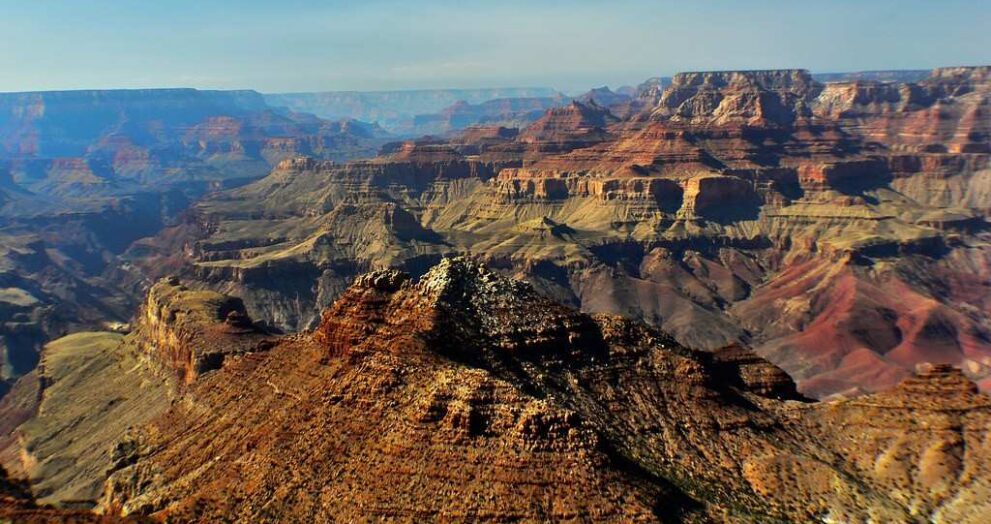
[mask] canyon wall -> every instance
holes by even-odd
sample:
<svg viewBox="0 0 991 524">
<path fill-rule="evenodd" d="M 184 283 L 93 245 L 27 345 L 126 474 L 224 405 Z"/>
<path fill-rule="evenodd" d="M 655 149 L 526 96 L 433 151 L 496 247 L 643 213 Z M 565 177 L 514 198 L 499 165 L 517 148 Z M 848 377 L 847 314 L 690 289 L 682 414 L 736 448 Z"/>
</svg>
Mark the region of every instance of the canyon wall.
<svg viewBox="0 0 991 524">
<path fill-rule="evenodd" d="M 95 90 L 0 94 L 0 326 L 0 394 L 14 379 L 35 367 L 43 343 L 79 329 L 116 329 L 127 322 L 145 289 L 119 285 L 106 271 L 117 263 L 117 258 L 133 242 L 173 224 L 192 201 L 209 192 L 238 186 L 266 175 L 282 159 L 303 155 L 340 161 L 375 154 L 387 137 L 379 127 L 351 120 L 333 122 L 269 107 L 254 91 L 205 91 L 190 89 L 153 89 L 145 90 Z"/>
<path fill-rule="evenodd" d="M 749 346 L 787 370 L 810 396 L 853 395 L 890 388 L 923 361 L 957 365 L 986 388 L 991 362 L 987 239 L 988 171 L 987 67 L 938 70 L 917 83 L 894 84 L 865 80 L 820 84 L 802 70 L 684 74 L 675 77 L 655 103 L 621 119 L 592 101 L 556 108 L 518 133 L 498 128 L 474 129 L 451 139 L 423 139 L 390 146 L 377 160 L 331 165 L 302 160 L 282 164 L 263 180 L 213 197 L 196 206 L 184 225 L 136 247 L 130 279 L 166 266 L 198 286 L 242 296 L 251 315 L 286 330 L 309 329 L 353 276 L 369 269 L 399 267 L 416 275 L 448 253 L 473 253 L 501 270 L 529 279 L 541 292 L 587 311 L 623 314 L 659 326 L 690 347 L 713 350 L 736 343 Z"/>
</svg>

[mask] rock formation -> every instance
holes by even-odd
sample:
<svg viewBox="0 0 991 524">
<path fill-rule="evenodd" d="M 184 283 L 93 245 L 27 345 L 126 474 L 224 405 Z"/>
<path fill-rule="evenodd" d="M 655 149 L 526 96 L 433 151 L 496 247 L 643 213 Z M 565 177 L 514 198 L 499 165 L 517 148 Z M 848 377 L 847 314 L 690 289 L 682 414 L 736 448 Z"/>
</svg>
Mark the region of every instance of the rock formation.
<svg viewBox="0 0 991 524">
<path fill-rule="evenodd" d="M 138 347 L 151 359 L 186 384 L 193 382 L 200 374 L 220 368 L 226 358 L 265 349 L 268 345 L 267 336 L 251 322 L 240 299 L 227 297 L 216 292 L 191 290 L 181 285 L 175 277 L 161 280 L 150 289 L 147 300 L 139 311 L 139 335 L 135 337 Z"/>
<path fill-rule="evenodd" d="M 447 253 L 473 253 L 500 270 L 526 278 L 544 294 L 587 311 L 621 314 L 661 327 L 689 347 L 711 350 L 735 344 L 748 346 L 785 369 L 808 396 L 855 395 L 892 388 L 922 361 L 954 364 L 984 387 L 991 383 L 991 331 L 987 216 L 991 206 L 987 67 L 940 69 L 918 82 L 890 83 L 861 79 L 821 84 L 802 70 L 681 74 L 656 99 L 620 116 L 590 101 L 554 109 L 525 129 L 476 128 L 452 139 L 417 140 L 391 146 L 377 159 L 341 164 L 301 160 L 282 163 L 264 180 L 207 199 L 195 207 L 186 222 L 155 239 L 139 243 L 130 259 L 130 278 L 160 275 L 159 266 L 201 285 L 241 296 L 250 315 L 289 331 L 316 327 L 320 311 L 342 292 L 351 278 L 367 270 L 396 266 L 417 276 Z M 641 91 L 657 95 L 656 82 Z"/>
<path fill-rule="evenodd" d="M 175 390 L 177 400 L 127 429 L 104 433 L 111 462 L 100 505 L 103 513 L 171 520 L 331 521 L 348 520 L 534 520 L 735 522 L 740 520 L 825 521 L 932 519 L 937 522 L 975 522 L 990 485 L 984 442 L 991 424 L 991 401 L 956 369 L 931 365 L 892 391 L 844 401 L 816 403 L 802 397 L 783 371 L 738 345 L 714 352 L 690 351 L 656 328 L 610 315 L 586 315 L 545 298 L 527 283 L 505 278 L 468 259 L 444 259 L 416 281 L 396 270 L 380 270 L 359 277 L 326 312 L 314 332 L 283 337 L 268 350 L 225 359 L 221 367 Z M 115 371 L 92 369 L 82 373 L 95 382 Z M 115 393 L 96 389 L 87 403 Z M 216 351 L 238 340 L 218 337 Z M 72 437 L 63 430 L 49 433 L 56 441 Z"/>
<path fill-rule="evenodd" d="M 78 507 L 95 509 L 107 517 L 177 521 L 250 520 L 256 522 L 371 520 L 530 520 L 738 522 L 743 521 L 887 521 L 980 522 L 991 487 L 985 442 L 991 429 L 991 400 L 956 368 L 928 364 L 892 390 L 848 400 L 816 403 L 802 396 L 785 372 L 739 345 L 708 352 L 688 349 L 654 327 L 609 315 L 589 315 L 551 301 L 526 282 L 505 277 L 463 257 L 443 259 L 417 280 L 393 268 L 360 275 L 323 314 L 313 332 L 264 339 L 270 343 L 245 350 L 259 336 L 246 328 L 230 331 L 222 311 L 240 311 L 236 300 L 162 281 L 153 287 L 131 335 L 79 334 L 49 345 L 40 371 L 22 378 L 0 404 L 0 420 L 22 419 L 0 437 L 0 454 L 11 477 L 31 480 L 0 483 L 0 515 L 68 514 L 96 518 Z M 225 356 L 216 369 L 179 381 L 188 363 L 171 358 L 177 354 L 196 355 L 200 346 Z M 16 399 L 41 399 L 28 416 L 17 415 Z M 28 488 L 60 507 L 37 509 Z M 37 396 L 24 395 L 32 386 L 41 388 Z"/>
<path fill-rule="evenodd" d="M 801 119 L 809 118 L 811 99 L 820 87 L 806 70 L 772 70 L 764 71 L 681 73 L 673 77 L 671 84 L 664 91 L 655 113 L 669 117 L 675 122 L 722 125 L 737 122 L 754 126 L 777 125 L 790 125 Z"/>
<path fill-rule="evenodd" d="M 375 159 L 347 160 L 384 142 L 377 127 L 273 109 L 257 93 L 180 90 L 1 95 L 0 109 L 0 520 L 333 521 L 402 521 L 982 522 L 990 510 L 989 432 L 991 421 L 991 166 L 989 67 L 940 68 L 921 78 L 881 72 L 820 80 L 803 70 L 686 73 L 623 90 L 596 89 L 567 104 L 550 92 L 488 102 L 441 92 L 372 97 L 386 112 L 399 98 L 431 106 L 404 116 L 447 133 L 474 122 L 459 134 L 389 143 Z M 286 97 L 286 104 L 364 104 L 368 100 L 351 95 Z M 207 191 L 212 193 L 178 218 L 178 211 Z M 147 291 L 130 324 L 133 295 Z"/>
<path fill-rule="evenodd" d="M 0 466 L 0 518 L 3 522 L 46 523 L 101 523 L 106 524 L 132 522 L 144 522 L 148 519 L 137 517 L 124 518 L 120 517 L 99 515 L 83 510 L 60 509 L 38 505 L 23 482 L 10 479 L 4 469 Z"/>
<path fill-rule="evenodd" d="M 134 320 L 134 330 L 126 335 L 103 332 L 71 334 L 47 345 L 38 368 L 17 381 L 12 389 L 0 402 L 0 465 L 17 477 L 29 479 L 35 496 L 42 503 L 92 510 L 101 498 L 108 469 L 124 464 L 129 452 L 125 443 L 131 430 L 161 413 L 190 385 L 207 373 L 220 369 L 226 361 L 270 348 L 272 338 L 253 325 L 239 300 L 212 292 L 187 289 L 174 279 L 165 279 L 153 286 Z"/>
</svg>

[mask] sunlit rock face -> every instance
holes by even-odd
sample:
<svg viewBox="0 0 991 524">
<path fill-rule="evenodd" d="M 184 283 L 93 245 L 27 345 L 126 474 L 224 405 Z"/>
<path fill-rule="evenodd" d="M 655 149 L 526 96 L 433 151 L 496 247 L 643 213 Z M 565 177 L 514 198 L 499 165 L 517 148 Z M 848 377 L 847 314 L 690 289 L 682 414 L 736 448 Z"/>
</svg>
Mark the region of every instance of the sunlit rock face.
<svg viewBox="0 0 991 524">
<path fill-rule="evenodd" d="M 201 374 L 220 368 L 226 358 L 263 349 L 268 346 L 266 333 L 256 327 L 246 313 L 243 303 L 239 299 L 228 297 L 212 291 L 200 291 L 187 288 L 174 277 L 161 280 L 150 289 L 146 300 L 136 316 L 134 338 L 140 350 L 169 375 L 173 375 L 182 383 L 193 383 Z"/>
<path fill-rule="evenodd" d="M 893 389 L 852 399 L 815 402 L 803 396 L 785 371 L 738 344 L 706 352 L 687 348 L 659 329 L 613 315 L 584 313 L 551 300 L 527 282 L 509 278 L 470 257 L 445 258 L 416 278 L 392 268 L 356 276 L 310 332 L 279 336 L 263 332 L 246 318 L 240 299 L 190 288 L 171 277 L 151 288 L 131 334 L 77 333 L 47 346 L 42 367 L 21 379 L 0 405 L 0 519 L 74 518 L 78 521 L 167 520 L 327 521 L 396 519 L 461 520 L 484 514 L 496 519 L 665 522 L 673 515 L 684 521 L 737 522 L 740 518 L 792 522 L 857 520 L 972 522 L 989 496 L 988 439 L 991 399 L 958 369 L 944 364 L 924 364 Z M 41 501 L 78 509 L 39 508 L 28 490 L 44 495 Z"/>
<path fill-rule="evenodd" d="M 821 87 L 806 70 L 771 70 L 765 71 L 679 73 L 673 77 L 671 85 L 665 90 L 654 113 L 670 117 L 674 121 L 696 124 L 714 124 L 741 123 L 758 126 L 775 125 L 789 125 L 812 116 L 810 103 Z"/>
<path fill-rule="evenodd" d="M 413 514 L 428 520 L 457 520 L 484 513 L 497 520 L 509 519 L 661 522 L 675 513 L 683 519 L 722 522 L 743 518 L 786 521 L 930 518 L 946 522 L 973 517 L 973 502 L 987 496 L 986 440 L 991 401 L 955 368 L 929 365 L 890 392 L 819 404 L 802 397 L 783 370 L 737 345 L 709 353 L 690 350 L 647 325 L 607 315 L 587 315 L 544 298 L 528 284 L 506 278 L 469 259 L 443 259 L 417 280 L 397 270 L 379 270 L 360 276 L 323 315 L 317 330 L 276 340 L 270 350 L 229 358 L 220 369 L 190 384 L 183 399 L 117 442 L 124 459 L 111 468 L 100 510 L 107 513 L 181 520 L 355 520 L 401 518 Z M 236 502 L 223 494 L 243 493 Z"/>
</svg>

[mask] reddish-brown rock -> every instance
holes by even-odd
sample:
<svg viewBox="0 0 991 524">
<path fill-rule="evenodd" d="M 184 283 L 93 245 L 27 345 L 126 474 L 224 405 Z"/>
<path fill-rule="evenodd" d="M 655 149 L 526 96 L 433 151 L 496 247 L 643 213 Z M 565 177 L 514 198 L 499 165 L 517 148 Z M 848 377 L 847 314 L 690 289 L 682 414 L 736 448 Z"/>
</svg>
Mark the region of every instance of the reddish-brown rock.
<svg viewBox="0 0 991 524">
<path fill-rule="evenodd" d="M 137 314 L 135 339 L 139 347 L 155 362 L 184 383 L 192 383 L 200 374 L 220 368 L 227 357 L 263 350 L 269 346 L 268 337 L 252 323 L 239 299 L 228 297 L 215 292 L 192 290 L 184 287 L 175 276 L 161 280 L 150 289 L 147 300 Z"/>
<path fill-rule="evenodd" d="M 947 515 L 972 522 L 981 506 L 967 505 L 988 494 L 987 451 L 980 445 L 988 436 L 991 402 L 957 371 L 936 366 L 889 393 L 832 403 L 804 402 L 782 371 L 738 346 L 710 354 L 691 351 L 645 325 L 608 316 L 588 316 L 540 297 L 529 285 L 503 278 L 466 259 L 443 260 L 416 282 L 391 269 L 361 276 L 324 315 L 315 333 L 287 337 L 268 352 L 242 356 L 191 384 L 184 400 L 118 443 L 121 459 L 107 482 L 106 510 L 178 520 L 323 521 L 382 519 L 445 521 L 455 520 L 714 521 L 775 519 L 789 521 L 937 518 Z"/>
<path fill-rule="evenodd" d="M 589 102 L 556 109 L 520 133 L 474 130 L 449 140 L 424 139 L 391 146 L 376 160 L 339 164 L 291 160 L 259 183 L 206 200 L 192 213 L 198 227 L 166 234 L 160 252 L 152 240 L 148 265 L 167 267 L 208 287 L 237 292 L 253 316 L 289 330 L 315 327 L 320 311 L 345 289 L 347 281 L 365 270 L 397 266 L 417 275 L 445 254 L 475 253 L 504 271 L 526 277 L 544 293 L 590 312 L 615 313 L 642 319 L 666 330 L 687 346 L 712 350 L 732 344 L 749 345 L 793 375 L 808 395 L 854 394 L 891 387 L 921 361 L 953 362 L 982 385 L 991 370 L 991 339 L 986 225 L 991 204 L 988 153 L 980 150 L 989 135 L 987 68 L 941 69 L 922 81 L 895 84 L 858 81 L 818 84 L 803 70 L 680 74 L 657 101 L 654 111 L 625 114 L 623 120 Z M 171 248 L 180 236 L 187 256 Z"/>
</svg>

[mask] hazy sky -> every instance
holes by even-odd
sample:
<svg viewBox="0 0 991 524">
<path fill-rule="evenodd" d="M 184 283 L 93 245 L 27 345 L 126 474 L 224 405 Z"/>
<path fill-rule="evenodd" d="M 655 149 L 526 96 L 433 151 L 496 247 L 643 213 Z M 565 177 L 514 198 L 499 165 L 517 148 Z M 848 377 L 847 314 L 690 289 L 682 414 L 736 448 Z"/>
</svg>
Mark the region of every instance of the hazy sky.
<svg viewBox="0 0 991 524">
<path fill-rule="evenodd" d="M 614 87 L 684 70 L 803 67 L 819 72 L 877 69 L 910 69 L 991 63 L 991 0 L 971 0 L 669 1 L 626 0 L 598 1 L 417 1 L 181 0 L 0 0 L 0 91 L 129 87 L 251 88 L 267 92 L 356 89 L 361 90 L 446 87 L 547 86 L 571 91 L 606 84 Z"/>
</svg>

